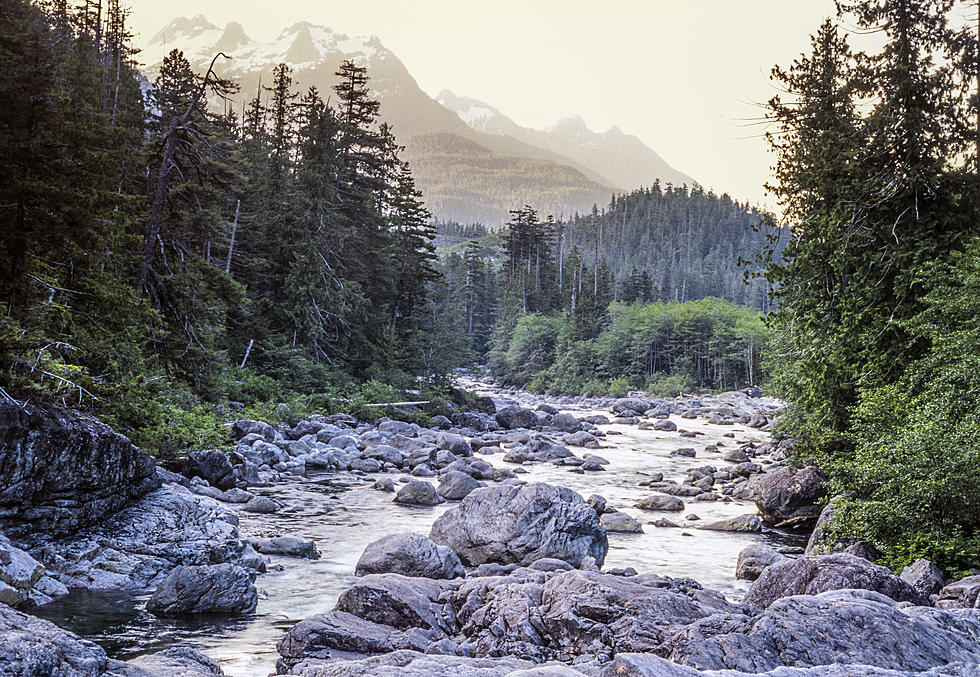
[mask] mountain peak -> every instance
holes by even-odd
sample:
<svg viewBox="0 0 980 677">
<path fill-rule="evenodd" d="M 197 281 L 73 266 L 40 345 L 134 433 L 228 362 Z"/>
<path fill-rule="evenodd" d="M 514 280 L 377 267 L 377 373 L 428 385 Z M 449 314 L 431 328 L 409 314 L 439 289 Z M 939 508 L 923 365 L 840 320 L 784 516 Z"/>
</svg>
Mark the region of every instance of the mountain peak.
<svg viewBox="0 0 980 677">
<path fill-rule="evenodd" d="M 226 26 L 222 35 L 215 45 L 215 50 L 220 51 L 231 52 L 242 46 L 247 45 L 250 41 L 241 24 L 237 22 L 229 22 Z"/>
<path fill-rule="evenodd" d="M 293 33 L 295 36 L 285 55 L 285 61 L 294 64 L 300 64 L 319 61 L 321 54 L 314 43 L 311 31 L 312 25 L 306 22 L 301 22 L 288 29 L 286 33 Z"/>
<path fill-rule="evenodd" d="M 172 20 L 166 25 L 151 39 L 150 44 L 166 44 L 179 39 L 193 38 L 206 31 L 213 30 L 220 30 L 217 26 L 208 21 L 201 13 L 191 18 L 183 17 L 178 17 Z"/>
</svg>

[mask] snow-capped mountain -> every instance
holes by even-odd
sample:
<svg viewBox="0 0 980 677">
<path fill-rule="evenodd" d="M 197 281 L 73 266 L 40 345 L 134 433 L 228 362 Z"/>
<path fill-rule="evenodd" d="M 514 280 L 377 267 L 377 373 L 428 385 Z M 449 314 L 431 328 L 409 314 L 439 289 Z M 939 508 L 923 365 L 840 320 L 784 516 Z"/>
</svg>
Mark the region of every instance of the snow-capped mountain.
<svg viewBox="0 0 980 677">
<path fill-rule="evenodd" d="M 547 149 L 564 156 L 598 173 L 607 183 L 621 189 L 628 189 L 651 184 L 656 178 L 665 183 L 694 185 L 693 179 L 668 165 L 665 160 L 635 136 L 625 134 L 616 126 L 603 133 L 592 132 L 580 116 L 567 117 L 550 128 L 539 130 L 521 126 L 492 106 L 480 100 L 457 95 L 444 89 L 437 97 L 437 101 L 454 112 L 474 130 L 489 134 L 509 136 L 529 144 Z"/>
<path fill-rule="evenodd" d="M 488 104 L 443 92 L 440 103 L 425 93 L 395 54 L 385 47 L 377 36 L 350 36 L 320 25 L 301 21 L 285 29 L 270 43 L 253 40 L 239 23 L 231 22 L 222 29 L 200 16 L 174 19 L 143 45 L 139 58 L 152 81 L 165 56 L 173 49 L 180 49 L 199 73 L 205 70 L 219 51 L 231 57 L 215 62 L 217 73 L 240 84 L 239 105 L 252 98 L 261 86 L 271 85 L 272 69 L 281 62 L 291 66 L 296 89 L 301 92 L 312 86 L 329 96 L 341 61 L 352 59 L 368 68 L 369 85 L 381 105 L 381 117 L 392 126 L 430 210 L 439 218 L 496 225 L 508 219 L 508 210 L 532 203 L 543 213 L 566 214 L 605 204 L 612 192 L 652 183 L 655 178 L 679 184 L 693 181 L 668 167 L 655 153 L 633 137 L 611 130 L 604 134 L 568 129 L 563 121 L 553 130 L 539 131 L 522 128 Z"/>
</svg>

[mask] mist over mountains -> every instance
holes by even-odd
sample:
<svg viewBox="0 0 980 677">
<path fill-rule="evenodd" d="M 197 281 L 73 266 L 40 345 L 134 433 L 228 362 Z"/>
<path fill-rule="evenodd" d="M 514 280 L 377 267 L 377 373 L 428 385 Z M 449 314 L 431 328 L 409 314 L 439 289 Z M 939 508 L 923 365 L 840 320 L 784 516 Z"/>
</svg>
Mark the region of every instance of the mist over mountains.
<svg viewBox="0 0 980 677">
<path fill-rule="evenodd" d="M 639 139 L 614 127 L 603 133 L 591 131 L 580 117 L 569 117 L 543 131 L 520 126 L 489 104 L 445 90 L 435 99 L 424 92 L 402 62 L 374 36 L 351 36 L 303 21 L 284 29 L 271 43 L 251 39 L 240 24 L 232 22 L 221 28 L 201 16 L 173 19 L 144 45 L 140 58 L 151 80 L 168 51 L 180 48 L 196 69 L 204 71 L 216 53 L 223 52 L 232 58 L 216 63 L 218 73 L 241 84 L 238 105 L 253 97 L 261 84 L 270 84 L 272 68 L 282 61 L 291 66 L 299 88 L 315 87 L 327 94 L 336 80 L 334 73 L 341 62 L 350 58 L 368 67 L 372 89 L 381 104 L 381 117 L 392 126 L 430 210 L 438 219 L 499 225 L 508 219 L 508 210 L 531 203 L 543 214 L 567 215 L 608 204 L 611 195 L 655 182 L 692 185 L 695 180 L 671 167 Z"/>
</svg>

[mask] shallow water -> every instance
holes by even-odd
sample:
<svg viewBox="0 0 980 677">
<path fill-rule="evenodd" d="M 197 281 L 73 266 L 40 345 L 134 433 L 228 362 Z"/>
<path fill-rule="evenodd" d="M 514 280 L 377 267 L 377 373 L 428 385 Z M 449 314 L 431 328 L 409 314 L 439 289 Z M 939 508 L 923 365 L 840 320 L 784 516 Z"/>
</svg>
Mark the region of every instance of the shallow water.
<svg viewBox="0 0 980 677">
<path fill-rule="evenodd" d="M 285 508 L 272 516 L 240 513 L 242 537 L 293 535 L 315 539 L 323 557 L 317 561 L 272 556 L 270 570 L 255 581 L 261 595 L 255 614 L 242 618 L 159 619 L 143 610 L 148 595 L 80 593 L 42 609 L 43 616 L 103 646 L 113 657 L 126 658 L 180 644 L 190 645 L 217 659 L 230 677 L 257 677 L 275 673 L 276 643 L 291 625 L 309 616 L 332 609 L 340 593 L 354 581 L 353 569 L 365 545 L 388 534 L 411 532 L 427 533 L 433 521 L 454 503 L 429 508 L 404 506 L 392 502 L 392 494 L 371 489 L 375 477 L 331 473 L 288 480 L 272 486 L 257 488 L 253 492 L 276 498 Z M 797 545 L 801 539 L 776 532 L 759 535 L 706 531 L 693 528 L 697 524 L 756 511 L 754 505 L 745 501 L 698 503 L 684 499 L 687 504 L 682 513 L 642 512 L 631 506 L 650 491 L 637 483 L 660 471 L 667 479 L 682 480 L 690 468 L 708 465 L 723 468 L 722 453 L 743 440 L 764 441 L 767 434 L 740 426 L 713 426 L 700 419 L 673 418 L 680 429 L 704 433 L 696 438 L 680 438 L 677 432 L 644 431 L 628 425 L 601 425 L 601 430 L 623 433 L 607 436 L 598 450 L 572 449 L 576 454 L 595 453 L 610 461 L 606 471 L 580 474 L 549 464 L 529 465 L 523 479 L 564 485 L 584 495 L 601 494 L 613 506 L 641 520 L 644 534 L 609 534 L 610 549 L 603 568 L 632 567 L 639 572 L 691 578 L 736 600 L 743 594 L 748 584 L 733 578 L 738 551 L 759 538 Z M 654 527 L 647 523 L 662 516 L 683 525 L 680 529 Z M 695 447 L 697 458 L 670 457 L 670 451 L 683 447 Z M 485 458 L 497 467 L 516 467 L 502 461 L 503 452 Z M 722 454 L 705 452 L 704 446 L 721 443 Z M 564 410 L 581 417 L 595 412 L 572 408 Z M 693 512 L 702 519 L 697 523 L 683 519 Z"/>
</svg>

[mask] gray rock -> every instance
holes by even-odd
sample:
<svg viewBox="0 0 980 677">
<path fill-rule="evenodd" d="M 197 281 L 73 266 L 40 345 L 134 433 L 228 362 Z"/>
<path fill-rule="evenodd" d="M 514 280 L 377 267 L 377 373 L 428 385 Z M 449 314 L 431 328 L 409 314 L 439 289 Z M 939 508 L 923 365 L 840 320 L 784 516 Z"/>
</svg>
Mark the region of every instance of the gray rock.
<svg viewBox="0 0 980 677">
<path fill-rule="evenodd" d="M 247 503 L 253 499 L 256 496 L 250 492 L 237 488 L 233 488 L 224 492 L 219 499 L 226 502 L 239 504 L 243 503 Z"/>
<path fill-rule="evenodd" d="M 516 407 L 507 407 L 497 412 L 495 416 L 497 423 L 502 427 L 506 429 L 533 428 L 538 427 L 539 423 L 537 415 L 532 410 Z"/>
<path fill-rule="evenodd" d="M 537 673 L 524 674 L 525 670 L 537 669 L 534 663 L 512 657 L 475 658 L 453 655 L 422 654 L 414 651 L 402 650 L 373 656 L 324 661 L 305 661 L 296 667 L 306 677 L 531 677 Z"/>
<path fill-rule="evenodd" d="M 562 440 L 568 445 L 573 446 L 594 449 L 601 447 L 599 441 L 593 434 L 583 430 L 565 435 Z"/>
<path fill-rule="evenodd" d="M 0 603 L 0 674 L 16 677 L 95 677 L 105 674 L 108 660 L 104 650 L 93 642 L 85 640 L 48 622 L 14 610 L 5 604 Z"/>
<path fill-rule="evenodd" d="M 742 550 L 739 554 L 736 566 L 736 578 L 746 580 L 756 580 L 768 566 L 786 560 L 786 556 L 768 546 L 756 543 L 748 546 Z"/>
<path fill-rule="evenodd" d="M 831 590 L 852 589 L 872 590 L 898 601 L 908 601 L 921 604 L 928 602 L 907 583 L 885 568 L 849 554 L 838 553 L 829 555 L 808 556 L 776 563 L 766 568 L 760 576 L 752 585 L 745 602 L 764 609 L 776 600 L 793 595 L 814 595 Z"/>
<path fill-rule="evenodd" d="M 438 545 L 422 534 L 397 534 L 388 536 L 373 542 L 366 547 L 355 568 L 355 574 L 359 576 L 371 574 L 392 573 L 412 577 L 422 577 L 436 579 L 452 579 L 464 575 L 463 567 L 458 557 L 450 548 Z"/>
<path fill-rule="evenodd" d="M 477 489 L 437 519 L 432 528 L 430 538 L 437 543 L 451 547 L 466 565 L 475 566 L 488 562 L 529 564 L 539 558 L 552 557 L 579 567 L 584 557 L 591 556 L 601 565 L 608 548 L 608 541 L 595 510 L 576 493 L 567 488 L 535 483 L 521 486 L 499 485 Z"/>
<path fill-rule="evenodd" d="M 460 500 L 466 497 L 470 492 L 479 487 L 479 482 L 470 475 L 456 470 L 451 470 L 441 476 L 437 492 L 442 498 L 449 500 Z"/>
<path fill-rule="evenodd" d="M 173 570 L 157 588 L 147 603 L 147 610 L 157 615 L 174 615 L 186 613 L 220 613 L 224 614 L 247 613 L 255 609 L 257 602 L 257 592 L 245 568 L 226 563 L 214 565 L 179 567 Z"/>
<path fill-rule="evenodd" d="M 250 544 L 260 553 L 268 555 L 278 555 L 310 559 L 319 559 L 321 555 L 317 548 L 314 540 L 288 536 L 281 536 L 273 538 L 258 538 L 250 540 Z"/>
<path fill-rule="evenodd" d="M 684 502 L 678 497 L 662 494 L 653 494 L 642 499 L 633 506 L 641 510 L 656 511 L 670 511 L 675 512 L 684 510 Z"/>
<path fill-rule="evenodd" d="M 640 522 L 626 514 L 621 512 L 606 512 L 600 516 L 600 524 L 607 532 L 622 533 L 642 533 L 643 529 Z"/>
<path fill-rule="evenodd" d="M 973 609 L 980 609 L 980 574 L 960 579 L 950 583 L 942 588 L 938 594 L 937 607 L 948 609 L 962 608 Z"/>
<path fill-rule="evenodd" d="M 160 486 L 153 458 L 136 448 L 128 439 L 90 415 L 59 407 L 43 409 L 27 403 L 21 406 L 5 400 L 0 402 L 0 447 L 2 454 L 0 465 L 0 529 L 15 540 L 47 534 L 58 537 L 69 535 L 101 521 Z"/>
<path fill-rule="evenodd" d="M 188 477 L 200 477 L 206 480 L 213 486 L 224 491 L 235 486 L 236 480 L 234 469 L 227 456 L 219 450 L 212 449 L 190 452 L 183 466 L 183 474 Z"/>
<path fill-rule="evenodd" d="M 245 504 L 241 509 L 247 512 L 262 514 L 268 514 L 277 512 L 279 507 L 274 501 L 264 496 L 256 496 Z"/>
<path fill-rule="evenodd" d="M 658 419 L 653 425 L 653 429 L 659 431 L 667 431 L 672 432 L 678 429 L 676 424 L 668 419 Z"/>
<path fill-rule="evenodd" d="M 580 421 L 570 414 L 564 413 L 556 413 L 551 420 L 551 426 L 565 433 L 574 433 L 579 431 L 582 425 Z"/>
<path fill-rule="evenodd" d="M 545 439 L 535 439 L 520 447 L 512 449 L 505 454 L 503 460 L 511 463 L 538 462 L 546 462 L 575 457 L 566 447 L 551 442 Z"/>
<path fill-rule="evenodd" d="M 699 526 L 700 529 L 716 531 L 723 531 L 753 533 L 759 533 L 762 529 L 762 520 L 756 515 L 740 515 L 733 517 L 711 522 Z"/>
<path fill-rule="evenodd" d="M 695 669 L 677 664 L 655 655 L 642 653 L 619 653 L 612 662 L 602 670 L 599 677 L 701 677 L 702 673 Z"/>
<path fill-rule="evenodd" d="M 827 494 L 824 487 L 825 477 L 817 468 L 810 466 L 800 470 L 786 466 L 764 476 L 755 483 L 753 498 L 762 515 L 763 520 L 770 524 L 778 524 L 792 520 L 794 524 L 812 523 L 816 521 L 821 511 L 818 501 Z"/>
<path fill-rule="evenodd" d="M 822 509 L 807 542 L 805 549 L 804 554 L 809 555 L 826 554 L 830 552 L 834 544 L 827 542 L 826 532 L 833 519 L 835 507 L 834 500 L 830 500 Z"/>
<path fill-rule="evenodd" d="M 393 478 L 389 477 L 383 477 L 376 480 L 373 485 L 373 488 L 380 491 L 389 492 L 393 492 L 395 491 Z"/>
<path fill-rule="evenodd" d="M 439 496 L 432 484 L 428 482 L 413 479 L 401 487 L 394 498 L 394 502 L 410 505 L 432 506 L 444 502 L 443 498 Z"/>
<path fill-rule="evenodd" d="M 653 407 L 649 401 L 638 398 L 619 398 L 613 402 L 611 409 L 613 412 L 622 416 L 634 416 L 641 415 Z"/>
<path fill-rule="evenodd" d="M 126 664 L 126 668 L 116 666 L 106 677 L 207 677 L 212 676 L 223 677 L 224 673 L 220 668 L 218 663 L 198 651 L 188 647 L 174 647 L 152 654 L 148 654 L 135 659 Z"/>
<path fill-rule="evenodd" d="M 941 569 L 929 560 L 925 559 L 919 559 L 904 568 L 900 574 L 900 578 L 907 583 L 921 595 L 923 599 L 928 599 L 931 595 L 938 594 L 945 584 L 945 578 Z"/>
<path fill-rule="evenodd" d="M 724 461 L 736 464 L 746 462 L 750 460 L 749 456 L 745 452 L 740 449 L 733 449 L 722 456 Z"/>
<path fill-rule="evenodd" d="M 134 505 L 114 515 L 98 526 L 89 528 L 73 537 L 50 543 L 33 551 L 50 574 L 69 587 L 97 590 L 142 590 L 155 587 L 174 567 L 224 563 L 238 563 L 246 545 L 237 532 L 237 515 L 212 499 L 194 495 L 178 485 L 170 484 L 148 495 Z"/>
<path fill-rule="evenodd" d="M 708 671 L 734 669 L 742 672 L 720 674 L 735 677 L 744 673 L 809 677 L 903 677 L 977 674 L 980 615 L 973 611 L 945 611 L 931 608 L 899 605 L 886 596 L 867 590 L 834 590 L 814 596 L 800 595 L 777 600 L 759 616 L 736 615 L 728 617 L 716 616 L 690 625 L 673 636 L 665 653 L 671 660 Z M 941 668 L 957 663 L 973 666 L 965 671 L 946 671 Z M 827 666 L 826 670 L 802 670 L 817 666 Z M 791 666 L 800 670 L 788 670 L 782 666 Z M 882 673 L 869 668 L 884 668 Z"/>
</svg>

